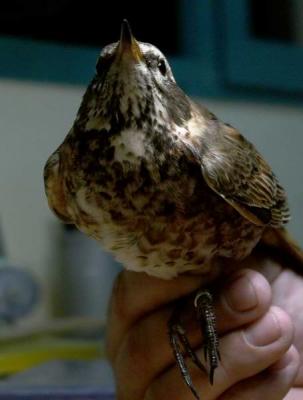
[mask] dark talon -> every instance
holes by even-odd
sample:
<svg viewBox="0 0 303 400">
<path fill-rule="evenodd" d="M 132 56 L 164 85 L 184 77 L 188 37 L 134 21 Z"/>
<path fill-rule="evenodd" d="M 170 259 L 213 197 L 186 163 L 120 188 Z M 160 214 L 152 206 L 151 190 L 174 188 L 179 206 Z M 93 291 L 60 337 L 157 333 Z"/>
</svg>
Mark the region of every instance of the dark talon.
<svg viewBox="0 0 303 400">
<path fill-rule="evenodd" d="M 204 366 L 198 358 L 191 346 L 189 342 L 184 329 L 181 324 L 180 319 L 180 307 L 177 305 L 168 323 L 169 329 L 169 333 L 170 341 L 174 354 L 175 358 L 185 382 L 193 394 L 196 399 L 199 400 L 200 398 L 195 388 L 190 375 L 180 344 L 181 343 L 184 351 L 186 355 L 190 357 L 190 358 L 196 366 L 204 372 L 206 371 Z"/>
<path fill-rule="evenodd" d="M 204 366 L 201 362 L 197 356 L 195 352 L 192 348 L 189 342 L 184 330 L 182 328 L 182 331 L 179 331 L 179 339 L 183 346 L 183 348 L 186 353 L 191 359 L 193 362 L 201 371 L 206 372 L 207 372 Z"/>
<path fill-rule="evenodd" d="M 213 385 L 214 379 L 214 373 L 220 361 L 219 342 L 216 327 L 216 320 L 213 305 L 213 301 L 212 296 L 208 290 L 202 290 L 197 293 L 194 301 L 194 305 L 197 311 L 197 317 L 202 329 L 204 344 L 203 343 L 205 361 L 209 363 L 209 372 L 208 374 L 210 383 Z M 170 341 L 174 354 L 175 358 L 185 382 L 197 400 L 200 398 L 193 384 L 183 353 L 188 356 L 197 367 L 204 372 L 208 372 L 197 356 L 188 339 L 185 330 L 182 325 L 180 319 L 180 302 L 173 312 L 168 324 Z"/>
<path fill-rule="evenodd" d="M 197 310 L 197 318 L 201 325 L 203 335 L 204 339 L 204 354 L 205 360 L 210 364 L 209 373 L 209 380 L 212 385 L 214 381 L 214 374 L 215 370 L 218 366 L 220 360 L 219 345 L 219 341 L 216 329 L 216 319 L 213 307 L 213 301 L 212 296 L 210 292 L 206 290 L 202 290 L 197 293 L 194 302 L 195 306 Z"/>
<path fill-rule="evenodd" d="M 187 337 L 185 330 L 182 325 L 180 319 L 180 309 L 179 305 L 177 305 L 170 319 L 169 324 L 170 329 L 172 329 L 180 343 L 181 343 L 184 351 L 190 358 L 195 365 L 201 370 L 206 373 L 206 369 L 197 356 L 190 343 Z"/>
</svg>

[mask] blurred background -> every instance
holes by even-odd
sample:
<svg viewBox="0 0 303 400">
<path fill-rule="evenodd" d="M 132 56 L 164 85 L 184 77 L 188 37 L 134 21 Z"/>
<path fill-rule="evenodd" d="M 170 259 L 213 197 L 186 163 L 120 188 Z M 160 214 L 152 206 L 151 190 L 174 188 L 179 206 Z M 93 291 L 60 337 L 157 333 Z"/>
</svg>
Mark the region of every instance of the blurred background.
<svg viewBox="0 0 303 400">
<path fill-rule="evenodd" d="M 303 2 L 299 0 L 186 0 L 144 2 L 140 1 L 113 1 L 31 0 L 25 1 L 11 0 L 2 2 L 0 9 L 0 204 L 1 246 L 5 265 L 26 271 L 38 288 L 27 313 L 21 319 L 24 326 L 42 323 L 56 317 L 91 317 L 101 321 L 105 319 L 107 302 L 113 280 L 120 267 L 93 242 L 74 230 L 62 226 L 48 208 L 43 188 L 42 173 L 45 161 L 64 138 L 72 124 L 86 86 L 94 72 L 95 61 L 102 47 L 110 42 L 118 40 L 121 20 L 127 17 L 138 40 L 154 43 L 168 56 L 179 84 L 190 95 L 202 102 L 222 119 L 236 127 L 253 142 L 270 163 L 288 192 L 292 215 L 289 228 L 299 243 L 303 246 L 303 188 L 302 150 L 303 146 Z"/>
</svg>

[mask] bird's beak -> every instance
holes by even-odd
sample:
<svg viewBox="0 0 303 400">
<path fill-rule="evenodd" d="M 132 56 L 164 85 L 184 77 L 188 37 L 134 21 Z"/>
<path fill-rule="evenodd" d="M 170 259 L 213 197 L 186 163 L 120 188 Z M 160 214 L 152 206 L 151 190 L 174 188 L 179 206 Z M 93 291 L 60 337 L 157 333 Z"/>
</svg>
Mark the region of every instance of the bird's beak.
<svg viewBox="0 0 303 400">
<path fill-rule="evenodd" d="M 130 26 L 127 20 L 126 19 L 122 21 L 121 29 L 120 40 L 118 44 L 117 51 L 117 55 L 120 59 L 125 57 L 126 56 L 131 59 L 138 63 L 143 60 L 143 55 L 140 49 L 139 43 L 137 41 L 132 34 Z"/>
</svg>

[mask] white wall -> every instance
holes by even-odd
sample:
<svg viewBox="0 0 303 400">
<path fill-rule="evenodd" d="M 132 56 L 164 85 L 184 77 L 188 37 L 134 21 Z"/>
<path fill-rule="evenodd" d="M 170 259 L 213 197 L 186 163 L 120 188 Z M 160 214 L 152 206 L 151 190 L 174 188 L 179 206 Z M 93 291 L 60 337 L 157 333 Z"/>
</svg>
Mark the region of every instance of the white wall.
<svg viewBox="0 0 303 400">
<path fill-rule="evenodd" d="M 60 144 L 72 123 L 80 98 L 82 89 L 77 88 L 24 82 L 0 81 L 0 217 L 5 240 L 10 258 L 15 262 L 33 269 L 43 287 L 43 305 L 36 314 L 42 318 L 47 312 L 47 308 L 49 297 L 49 289 L 52 282 L 58 248 L 57 221 L 49 211 L 44 193 L 42 174 L 44 164 L 51 152 Z"/>
<path fill-rule="evenodd" d="M 33 270 L 45 289 L 43 304 L 35 315 L 39 318 L 44 318 L 48 313 L 49 295 L 59 247 L 58 224 L 48 209 L 43 189 L 42 172 L 45 161 L 50 154 L 63 139 L 71 125 L 81 99 L 84 88 L 59 85 L 50 85 L 39 83 L 6 81 L 2 79 L 0 86 L 0 216 L 9 255 L 14 262 L 27 266 Z M 290 228 L 302 245 L 303 189 L 302 191 L 303 173 L 301 158 L 303 146 L 303 113 L 299 107 L 239 102 L 208 101 L 204 102 L 219 116 L 240 129 L 249 139 L 255 143 L 270 163 L 288 191 L 293 217 Z"/>
</svg>

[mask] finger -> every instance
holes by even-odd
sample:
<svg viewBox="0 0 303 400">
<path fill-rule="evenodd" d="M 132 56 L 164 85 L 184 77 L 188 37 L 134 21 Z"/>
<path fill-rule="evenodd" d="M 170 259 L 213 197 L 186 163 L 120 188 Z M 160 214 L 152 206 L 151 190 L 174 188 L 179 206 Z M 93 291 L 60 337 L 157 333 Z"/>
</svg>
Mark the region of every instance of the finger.
<svg viewBox="0 0 303 400">
<path fill-rule="evenodd" d="M 203 277 L 197 275 L 193 276 L 181 276 L 175 279 L 169 280 L 165 280 L 151 277 L 146 274 L 128 271 L 122 271 L 117 278 L 115 283 L 109 308 L 108 320 L 107 324 L 108 328 L 107 333 L 107 351 L 109 359 L 113 360 L 120 343 L 124 335 L 135 322 L 144 315 L 149 313 L 161 306 L 169 303 L 181 297 L 189 294 L 201 287 L 203 281 Z"/>
<path fill-rule="evenodd" d="M 143 274 L 127 271 L 123 271 L 119 276 L 115 284 L 109 309 L 107 336 L 107 352 L 109 359 L 113 362 L 120 344 L 125 334 L 136 321 L 145 314 L 148 314 L 159 307 L 169 303 L 176 299 L 191 293 L 201 287 L 202 278 L 197 276 L 182 276 L 177 279 L 166 281 L 148 276 Z M 223 315 L 227 318 L 223 319 L 232 327 L 235 327 L 235 320 L 242 319 L 241 315 L 243 311 L 251 311 L 251 318 L 244 317 L 245 321 L 251 321 L 255 314 L 259 317 L 261 308 L 268 307 L 270 299 L 270 289 L 268 284 L 261 274 L 248 270 L 243 270 L 239 273 L 235 273 L 227 285 L 233 286 L 229 289 L 230 295 L 225 298 L 221 296 L 218 303 L 216 311 L 218 315 Z M 192 320 L 192 313 L 189 313 L 187 320 Z M 238 307 L 238 313 L 230 307 Z"/>
<path fill-rule="evenodd" d="M 285 400 L 299 400 L 303 399 L 303 388 L 301 387 L 296 388 L 296 386 L 294 389 L 293 387 L 284 399 Z"/>
<path fill-rule="evenodd" d="M 248 269 L 243 269 L 233 275 L 223 288 L 223 291 L 215 306 L 215 312 L 217 316 L 218 332 L 225 333 L 255 320 L 268 310 L 271 302 L 271 288 L 264 276 L 256 271 Z"/>
<path fill-rule="evenodd" d="M 282 269 L 281 263 L 277 262 L 274 257 L 270 256 L 265 252 L 258 248 L 254 249 L 251 255 L 240 262 L 238 266 L 239 269 L 243 268 L 247 268 L 255 270 L 262 273 L 271 284 L 279 275 Z M 228 262 L 231 263 L 230 259 Z"/>
<path fill-rule="evenodd" d="M 140 320 L 129 330 L 122 343 L 114 363 L 114 369 L 120 386 L 127 389 L 133 399 L 140 398 L 149 384 L 159 373 L 175 363 L 174 357 L 167 334 L 167 324 L 172 312 L 172 306 L 160 309 Z M 252 322 L 263 315 L 270 305 L 270 288 L 264 277 L 255 271 L 245 270 L 238 274 L 227 284 L 215 306 L 215 311 L 218 317 L 218 331 L 220 335 Z M 184 318 L 187 335 L 193 347 L 198 347 L 202 341 L 200 327 L 194 320 L 195 315 L 190 318 Z M 191 312 L 194 304 L 191 304 Z"/>
<path fill-rule="evenodd" d="M 298 371 L 300 360 L 299 354 L 295 347 L 291 346 L 289 350 L 285 353 L 281 359 L 267 370 L 253 377 L 243 381 L 235 385 L 224 393 L 218 400 L 245 400 L 249 399 L 254 400 L 264 399 L 277 400 L 286 400 L 285 396 L 289 392 L 293 385 Z M 288 399 L 292 398 L 287 396 Z"/>
<path fill-rule="evenodd" d="M 190 366 L 190 372 L 195 386 L 198 392 L 204 400 L 216 399 L 235 384 L 253 376 L 264 370 L 281 358 L 290 346 L 293 338 L 293 327 L 290 319 L 286 313 L 277 307 L 272 307 L 261 319 L 250 325 L 244 331 L 240 330 L 229 333 L 221 339 L 221 347 L 222 361 L 216 371 L 214 386 L 209 384 L 208 377 L 196 368 Z M 146 393 L 145 400 L 172 398 L 192 399 L 190 392 L 182 380 L 180 372 L 175 365 L 157 378 L 150 386 Z M 199 351 L 201 357 L 202 351 Z"/>
</svg>

